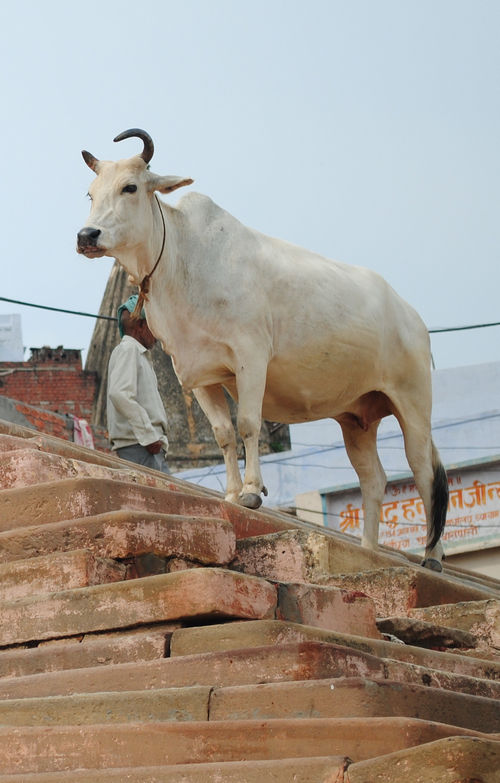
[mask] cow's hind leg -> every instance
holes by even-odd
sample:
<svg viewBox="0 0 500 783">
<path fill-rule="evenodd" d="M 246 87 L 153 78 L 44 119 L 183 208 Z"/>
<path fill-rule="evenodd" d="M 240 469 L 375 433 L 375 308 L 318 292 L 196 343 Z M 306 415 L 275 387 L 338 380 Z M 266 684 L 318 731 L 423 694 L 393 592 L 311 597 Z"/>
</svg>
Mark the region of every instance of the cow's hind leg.
<svg viewBox="0 0 500 783">
<path fill-rule="evenodd" d="M 442 571 L 443 546 L 440 540 L 445 526 L 448 501 L 448 485 L 446 473 L 431 437 L 430 428 L 430 420 L 420 415 L 418 411 L 414 409 L 410 416 L 402 414 L 400 409 L 396 414 L 403 432 L 406 456 L 411 469 L 414 475 L 416 485 L 423 502 L 426 516 L 427 528 L 427 538 L 424 558 L 422 565 L 432 570 Z"/>
<path fill-rule="evenodd" d="M 225 463 L 227 484 L 226 493 L 226 500 L 237 503 L 241 492 L 242 484 L 237 457 L 236 438 L 228 404 L 222 387 L 217 385 L 206 387 L 201 387 L 193 390 L 200 406 L 209 420 L 217 443 L 223 453 Z"/>
<path fill-rule="evenodd" d="M 375 421 L 363 430 L 358 421 L 353 418 L 346 417 L 340 421 L 347 453 L 352 465 L 358 476 L 362 495 L 364 510 L 364 525 L 362 537 L 362 545 L 371 549 L 376 549 L 378 544 L 378 535 L 380 518 L 386 483 L 386 476 L 377 453 L 376 442 L 379 420 Z"/>
</svg>

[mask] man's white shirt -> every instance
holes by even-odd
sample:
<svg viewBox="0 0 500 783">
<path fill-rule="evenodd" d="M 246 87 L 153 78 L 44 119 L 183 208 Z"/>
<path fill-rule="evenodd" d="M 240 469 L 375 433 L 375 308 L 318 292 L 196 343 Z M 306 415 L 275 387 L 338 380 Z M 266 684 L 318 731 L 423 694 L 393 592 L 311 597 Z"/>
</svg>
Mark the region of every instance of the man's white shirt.
<svg viewBox="0 0 500 783">
<path fill-rule="evenodd" d="M 113 450 L 137 443 L 146 446 L 159 440 L 163 443 L 164 451 L 168 450 L 167 427 L 167 417 L 158 389 L 157 377 L 154 370 L 150 353 L 144 346 L 131 336 L 125 334 L 110 356 L 108 371 L 107 417 L 109 436 Z"/>
</svg>

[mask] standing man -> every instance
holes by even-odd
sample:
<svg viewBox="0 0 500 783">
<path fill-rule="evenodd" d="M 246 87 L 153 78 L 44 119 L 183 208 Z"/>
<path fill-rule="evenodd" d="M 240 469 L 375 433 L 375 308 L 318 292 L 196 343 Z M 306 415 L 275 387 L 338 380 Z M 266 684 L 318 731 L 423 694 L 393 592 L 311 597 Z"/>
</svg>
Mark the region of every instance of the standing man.
<svg viewBox="0 0 500 783">
<path fill-rule="evenodd" d="M 118 308 L 118 324 L 121 340 L 111 354 L 108 371 L 107 410 L 108 431 L 112 449 L 123 459 L 168 473 L 166 454 L 168 447 L 166 413 L 158 389 L 158 385 L 149 349 L 154 346 L 156 339 L 148 327 L 144 311 L 139 319 L 132 319 L 131 315 L 139 297 L 134 295 Z"/>
</svg>

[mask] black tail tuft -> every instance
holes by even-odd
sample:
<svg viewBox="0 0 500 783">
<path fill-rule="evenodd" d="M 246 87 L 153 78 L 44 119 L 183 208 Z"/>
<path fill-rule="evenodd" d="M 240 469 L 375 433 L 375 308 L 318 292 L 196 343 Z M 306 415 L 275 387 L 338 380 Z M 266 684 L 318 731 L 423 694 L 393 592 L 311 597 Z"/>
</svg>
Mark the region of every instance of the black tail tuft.
<svg viewBox="0 0 500 783">
<path fill-rule="evenodd" d="M 448 484 L 447 475 L 443 466 L 436 453 L 437 460 L 434 463 L 434 476 L 432 490 L 432 499 L 430 540 L 427 543 L 427 551 L 431 551 L 436 546 L 442 535 L 445 527 L 448 503 Z"/>
</svg>

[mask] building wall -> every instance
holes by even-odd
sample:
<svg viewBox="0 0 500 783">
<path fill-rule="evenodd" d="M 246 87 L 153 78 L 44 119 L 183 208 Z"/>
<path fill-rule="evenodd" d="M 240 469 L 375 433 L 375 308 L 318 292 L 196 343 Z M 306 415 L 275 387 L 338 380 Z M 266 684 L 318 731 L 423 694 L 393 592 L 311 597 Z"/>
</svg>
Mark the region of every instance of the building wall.
<svg viewBox="0 0 500 783">
<path fill-rule="evenodd" d="M 79 350 L 65 349 L 61 346 L 55 349 L 49 348 L 31 349 L 32 354 L 28 362 L 0 362 L 0 395 L 63 414 L 71 414 L 80 418 L 91 419 L 96 385 L 96 374 L 82 369 L 81 354 Z"/>
<path fill-rule="evenodd" d="M 96 374 L 83 369 L 80 350 L 59 348 L 32 348 L 30 359 L 25 362 L 0 362 L 0 396 L 4 398 L 3 412 L 5 416 L 22 416 L 28 426 L 32 426 L 37 430 L 71 440 L 73 439 L 73 417 L 81 419 L 91 420 L 96 391 Z M 97 431 L 93 433 L 96 446 L 100 448 L 107 448 L 107 442 L 104 434 Z"/>
<path fill-rule="evenodd" d="M 449 500 L 446 526 L 442 538 L 447 561 L 498 579 L 500 578 L 500 562 L 497 557 L 500 545 L 500 457 L 475 460 L 448 469 Z M 423 504 L 410 474 L 388 483 L 382 507 L 381 523 L 379 530 L 379 543 L 403 551 L 423 556 L 426 539 L 426 524 Z M 351 485 L 337 490 L 322 490 L 303 493 L 296 497 L 297 517 L 354 536 L 360 537 L 363 529 L 363 508 L 359 485 Z"/>
<path fill-rule="evenodd" d="M 476 572 L 496 579 L 500 579 L 500 547 L 468 552 L 449 556 L 446 560 L 447 564 L 456 566 L 467 570 Z"/>
<path fill-rule="evenodd" d="M 49 410 L 30 405 L 24 402 L 10 399 L 6 397 L 0 396 L 0 419 L 18 424 L 41 432 L 68 440 L 73 440 L 74 429 L 73 418 L 69 416 L 62 415 Z"/>
</svg>

